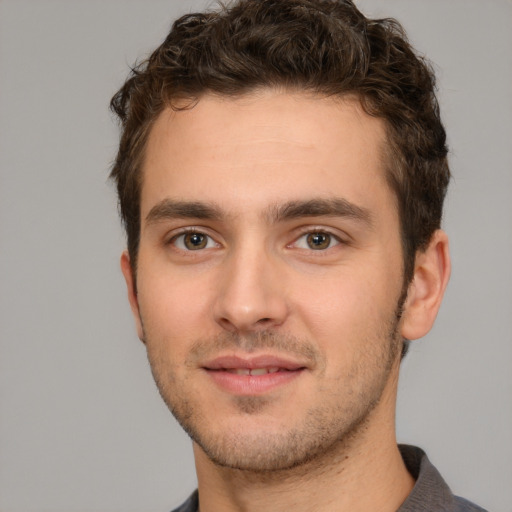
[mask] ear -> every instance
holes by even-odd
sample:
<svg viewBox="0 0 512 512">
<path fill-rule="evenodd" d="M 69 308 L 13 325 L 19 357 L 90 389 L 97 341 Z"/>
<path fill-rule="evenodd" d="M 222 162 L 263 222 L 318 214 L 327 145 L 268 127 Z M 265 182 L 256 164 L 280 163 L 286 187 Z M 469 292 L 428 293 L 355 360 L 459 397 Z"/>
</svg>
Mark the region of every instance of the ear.
<svg viewBox="0 0 512 512">
<path fill-rule="evenodd" d="M 126 282 L 128 298 L 134 318 L 139 339 L 144 342 L 144 338 L 140 314 L 136 289 L 134 275 L 128 252 L 124 251 L 121 256 L 120 264 L 122 272 Z"/>
<path fill-rule="evenodd" d="M 437 230 L 432 237 L 428 247 L 424 250 L 416 254 L 414 274 L 408 289 L 407 297 L 404 306 L 401 327 L 401 334 L 403 338 L 410 340 L 421 338 L 429 332 L 436 318 L 450 275 L 451 268 L 448 238 L 445 232 L 441 230 Z"/>
</svg>

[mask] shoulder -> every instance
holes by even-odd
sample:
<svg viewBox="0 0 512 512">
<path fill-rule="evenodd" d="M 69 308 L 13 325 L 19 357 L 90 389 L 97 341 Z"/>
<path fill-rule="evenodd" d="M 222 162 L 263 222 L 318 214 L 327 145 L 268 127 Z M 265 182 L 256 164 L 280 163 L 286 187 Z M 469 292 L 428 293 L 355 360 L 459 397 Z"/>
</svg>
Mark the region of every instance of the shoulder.
<svg viewBox="0 0 512 512">
<path fill-rule="evenodd" d="M 405 464 L 409 472 L 416 479 L 416 484 L 408 497 L 397 512 L 486 512 L 484 509 L 463 498 L 454 496 L 451 490 L 438 471 L 429 460 L 424 451 L 417 447 L 406 445 L 399 445 L 400 451 Z"/>
<path fill-rule="evenodd" d="M 198 494 L 197 489 L 182 505 L 172 511 L 173 512 L 198 512 Z"/>
<path fill-rule="evenodd" d="M 471 502 L 463 498 L 455 496 L 454 498 L 455 504 L 455 508 L 453 508 L 453 512 L 487 512 L 486 510 Z"/>
</svg>

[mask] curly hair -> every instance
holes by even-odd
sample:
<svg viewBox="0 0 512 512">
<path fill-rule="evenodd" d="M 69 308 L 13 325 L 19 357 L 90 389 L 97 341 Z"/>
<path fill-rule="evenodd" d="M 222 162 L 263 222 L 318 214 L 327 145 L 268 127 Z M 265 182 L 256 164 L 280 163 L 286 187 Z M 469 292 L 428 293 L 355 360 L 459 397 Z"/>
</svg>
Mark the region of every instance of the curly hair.
<svg viewBox="0 0 512 512">
<path fill-rule="evenodd" d="M 163 43 L 144 61 L 134 67 L 126 82 L 111 100 L 111 108 L 119 118 L 122 130 L 119 150 L 110 175 L 117 185 L 120 212 L 127 234 L 128 250 L 135 271 L 140 232 L 140 197 L 145 146 L 153 123 L 164 109 L 192 108 L 202 95 L 210 93 L 228 96 L 239 96 L 262 87 L 277 87 L 310 92 L 323 96 L 356 95 L 366 113 L 384 120 L 387 138 L 384 158 L 387 180 L 397 199 L 404 258 L 404 279 L 407 284 L 412 277 L 416 252 L 426 247 L 434 231 L 440 227 L 443 203 L 450 176 L 447 160 L 446 134 L 441 121 L 435 91 L 435 77 L 430 64 L 412 48 L 401 25 L 394 19 L 369 19 L 358 10 L 351 0 L 239 0 L 213 11 L 186 15 L 177 20 Z"/>
</svg>

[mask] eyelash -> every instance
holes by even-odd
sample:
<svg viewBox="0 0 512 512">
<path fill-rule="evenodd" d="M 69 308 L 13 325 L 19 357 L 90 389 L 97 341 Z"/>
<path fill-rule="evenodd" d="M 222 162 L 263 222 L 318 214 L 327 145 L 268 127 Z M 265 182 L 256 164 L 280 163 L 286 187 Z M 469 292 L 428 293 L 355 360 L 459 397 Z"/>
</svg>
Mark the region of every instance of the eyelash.
<svg viewBox="0 0 512 512">
<path fill-rule="evenodd" d="M 313 235 L 323 235 L 329 237 L 329 243 L 327 247 L 323 248 L 319 248 L 315 249 L 311 247 L 296 247 L 299 249 L 306 251 L 311 251 L 321 253 L 333 248 L 337 246 L 342 244 L 346 244 L 343 239 L 328 230 L 324 228 L 311 228 L 309 227 L 301 233 L 299 235 L 288 247 L 296 246 L 301 239 L 306 238 Z"/>
<path fill-rule="evenodd" d="M 348 243 L 337 235 L 323 228 L 313 228 L 309 227 L 303 230 L 291 243 L 286 246 L 288 248 L 296 247 L 297 249 L 309 252 L 315 252 L 322 253 L 339 245 Z M 168 240 L 167 244 L 173 246 L 178 250 L 185 252 L 194 252 L 213 248 L 212 243 L 216 248 L 221 245 L 212 237 L 203 230 L 192 227 L 182 229 L 179 233 L 175 234 Z M 300 247 L 297 246 L 298 242 L 305 237 L 311 236 L 314 235 L 323 235 L 329 237 L 329 242 L 328 246 L 324 248 Z M 186 248 L 184 238 L 188 235 L 199 235 L 207 237 L 206 246 L 194 249 Z M 182 237 L 181 247 L 177 246 L 177 242 Z"/>
<path fill-rule="evenodd" d="M 178 233 L 172 236 L 167 243 L 169 245 L 173 245 L 177 249 L 186 252 L 194 252 L 194 249 L 189 249 L 185 247 L 177 247 L 177 242 L 181 237 L 183 240 L 182 245 L 185 245 L 184 238 L 188 235 L 201 235 L 207 238 L 209 240 L 205 243 L 210 244 L 212 241 L 215 246 L 219 246 L 219 244 L 209 235 L 203 230 L 191 227 L 189 228 L 185 228 Z M 206 247 L 202 248 L 198 247 L 197 250 L 209 249 L 213 247 Z"/>
</svg>

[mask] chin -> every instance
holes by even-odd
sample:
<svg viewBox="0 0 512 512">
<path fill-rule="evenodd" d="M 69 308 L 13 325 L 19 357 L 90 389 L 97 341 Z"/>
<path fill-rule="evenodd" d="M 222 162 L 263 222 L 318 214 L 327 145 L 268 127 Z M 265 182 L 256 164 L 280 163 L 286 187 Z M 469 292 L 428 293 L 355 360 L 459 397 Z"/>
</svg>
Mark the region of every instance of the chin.
<svg viewBox="0 0 512 512">
<path fill-rule="evenodd" d="M 331 423 L 326 418 L 327 411 L 318 409 L 309 413 L 305 419 L 292 426 L 283 421 L 278 423 L 273 419 L 260 415 L 258 419 L 255 414 L 245 413 L 240 420 L 214 425 L 210 422 L 205 424 L 196 422 L 190 423 L 178 417 L 182 426 L 205 456 L 217 466 L 250 472 L 259 473 L 293 470 L 303 467 L 305 471 L 310 471 L 313 465 L 325 466 L 326 458 L 332 459 L 346 454 L 352 443 L 365 428 L 369 418 L 369 410 L 362 411 L 357 415 L 351 417 L 351 421 Z M 245 402 L 246 411 L 250 407 L 251 401 Z M 258 401 L 252 401 L 253 408 Z"/>
</svg>

